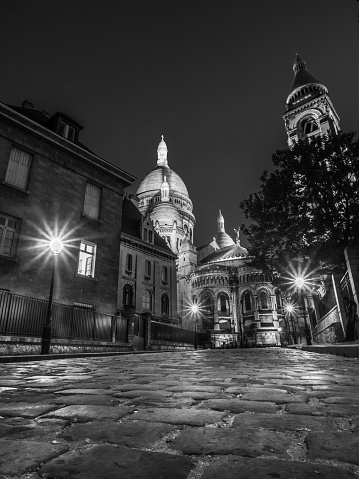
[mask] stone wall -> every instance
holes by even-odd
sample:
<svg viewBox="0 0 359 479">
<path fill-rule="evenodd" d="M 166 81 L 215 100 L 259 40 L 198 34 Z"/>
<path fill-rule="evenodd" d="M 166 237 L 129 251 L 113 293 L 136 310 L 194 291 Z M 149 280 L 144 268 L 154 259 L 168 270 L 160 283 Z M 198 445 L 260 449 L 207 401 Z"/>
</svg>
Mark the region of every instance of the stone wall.
<svg viewBox="0 0 359 479">
<path fill-rule="evenodd" d="M 58 340 L 53 339 L 51 343 L 50 354 L 88 353 L 113 352 L 130 351 L 134 349 L 132 345 L 125 343 L 112 343 L 95 341 L 67 340 Z M 41 355 L 41 338 L 36 338 L 9 336 L 0 336 L 0 356 L 34 355 Z"/>
<path fill-rule="evenodd" d="M 336 306 L 326 315 L 319 321 L 313 333 L 313 339 L 314 343 L 321 344 L 331 344 L 341 342 L 344 340 L 344 336 L 342 326 L 339 317 L 338 307 Z"/>
</svg>

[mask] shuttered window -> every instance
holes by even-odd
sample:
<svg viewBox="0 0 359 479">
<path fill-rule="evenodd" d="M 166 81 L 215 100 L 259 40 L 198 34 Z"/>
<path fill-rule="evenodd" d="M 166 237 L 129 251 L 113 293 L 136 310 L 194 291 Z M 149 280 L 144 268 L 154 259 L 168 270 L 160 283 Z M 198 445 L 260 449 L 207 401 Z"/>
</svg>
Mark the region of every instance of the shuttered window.
<svg viewBox="0 0 359 479">
<path fill-rule="evenodd" d="M 0 254 L 6 256 L 11 257 L 15 257 L 16 237 L 20 223 L 19 219 L 0 213 Z"/>
<path fill-rule="evenodd" d="M 27 189 L 28 180 L 31 163 L 31 155 L 23 151 L 13 147 L 10 154 L 9 162 L 5 178 L 5 182 L 18 188 L 23 189 Z"/>
<path fill-rule="evenodd" d="M 100 215 L 100 207 L 101 193 L 101 189 L 91 183 L 87 183 L 86 188 L 84 206 L 84 213 L 85 215 L 93 218 L 98 219 Z"/>
</svg>

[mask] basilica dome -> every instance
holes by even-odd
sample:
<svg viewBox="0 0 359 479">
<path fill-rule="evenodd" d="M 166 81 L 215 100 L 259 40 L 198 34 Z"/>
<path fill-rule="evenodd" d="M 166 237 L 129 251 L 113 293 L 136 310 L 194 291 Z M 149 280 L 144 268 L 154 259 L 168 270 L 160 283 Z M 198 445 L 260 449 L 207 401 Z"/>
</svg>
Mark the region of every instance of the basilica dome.
<svg viewBox="0 0 359 479">
<path fill-rule="evenodd" d="M 151 193 L 155 194 L 160 191 L 163 181 L 164 177 L 166 177 L 169 187 L 170 191 L 174 193 L 178 193 L 183 196 L 189 198 L 188 191 L 183 181 L 180 176 L 167 166 L 157 166 L 154 170 L 150 171 L 145 177 L 140 184 L 137 191 L 137 196 L 141 197 L 142 194 Z"/>
</svg>

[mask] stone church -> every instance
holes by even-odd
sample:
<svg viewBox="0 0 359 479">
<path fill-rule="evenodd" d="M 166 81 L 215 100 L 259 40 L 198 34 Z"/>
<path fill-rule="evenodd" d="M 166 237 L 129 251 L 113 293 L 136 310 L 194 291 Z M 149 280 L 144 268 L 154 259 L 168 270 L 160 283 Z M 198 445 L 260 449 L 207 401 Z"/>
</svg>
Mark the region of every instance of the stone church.
<svg viewBox="0 0 359 479">
<path fill-rule="evenodd" d="M 250 346 L 280 345 L 280 327 L 285 324 L 281 293 L 272 283 L 272 279 L 252 266 L 253 258 L 247 250 L 240 244 L 239 229 L 234 229 L 234 238 L 226 232 L 224 214 L 219 210 L 217 218 L 217 229 L 207 244 L 196 248 L 194 229 L 196 223 L 193 211 L 193 205 L 184 181 L 169 167 L 167 146 L 162 135 L 157 151 L 157 166 L 147 174 L 140 184 L 136 193 L 139 209 L 144 217 L 149 216 L 157 233 L 164 238 L 168 246 L 176 256 L 177 274 L 177 310 L 179 322 L 184 328 L 207 332 L 216 347 L 224 347 L 241 343 Z M 283 115 L 289 146 L 299 139 L 309 136 L 339 131 L 339 118 L 329 98 L 327 88 L 308 72 L 306 64 L 297 54 L 293 67 L 294 78 L 286 104 L 286 111 Z M 304 337 L 303 326 L 299 321 L 296 326 L 298 338 Z"/>
</svg>

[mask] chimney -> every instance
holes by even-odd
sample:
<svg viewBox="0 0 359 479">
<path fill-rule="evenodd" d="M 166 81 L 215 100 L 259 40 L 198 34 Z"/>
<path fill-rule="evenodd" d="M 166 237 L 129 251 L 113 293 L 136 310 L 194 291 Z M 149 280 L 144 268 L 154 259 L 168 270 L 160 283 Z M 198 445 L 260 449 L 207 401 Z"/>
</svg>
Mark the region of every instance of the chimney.
<svg viewBox="0 0 359 479">
<path fill-rule="evenodd" d="M 25 108 L 30 109 L 34 109 L 34 104 L 28 101 L 29 100 L 24 100 L 22 104 L 22 107 Z"/>
</svg>

